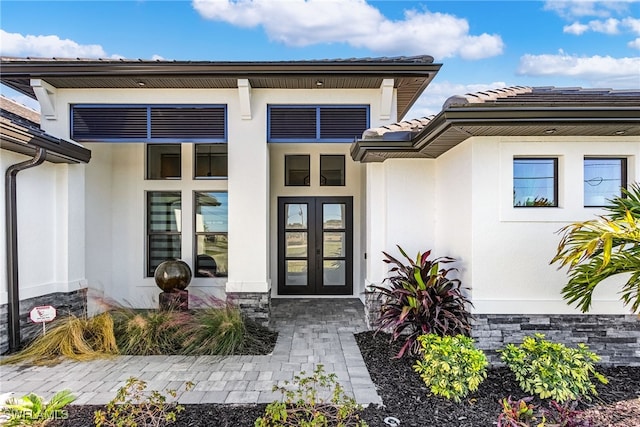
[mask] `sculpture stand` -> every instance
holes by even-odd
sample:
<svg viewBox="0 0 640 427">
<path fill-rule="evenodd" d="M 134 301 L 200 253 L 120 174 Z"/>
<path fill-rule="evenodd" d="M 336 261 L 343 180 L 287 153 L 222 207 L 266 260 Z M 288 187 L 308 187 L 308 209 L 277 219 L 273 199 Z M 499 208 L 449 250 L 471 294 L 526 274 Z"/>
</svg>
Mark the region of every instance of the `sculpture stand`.
<svg viewBox="0 0 640 427">
<path fill-rule="evenodd" d="M 171 310 L 188 311 L 188 291 L 184 290 L 175 290 L 171 292 L 161 292 L 159 295 L 159 306 L 161 310 Z"/>
</svg>

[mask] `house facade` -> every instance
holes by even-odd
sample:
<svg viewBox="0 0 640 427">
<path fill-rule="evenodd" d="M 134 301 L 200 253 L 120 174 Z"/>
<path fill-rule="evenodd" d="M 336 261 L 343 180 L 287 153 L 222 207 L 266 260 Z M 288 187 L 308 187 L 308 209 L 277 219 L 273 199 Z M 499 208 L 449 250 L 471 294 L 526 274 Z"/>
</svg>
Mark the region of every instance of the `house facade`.
<svg viewBox="0 0 640 427">
<path fill-rule="evenodd" d="M 2 59 L 2 83 L 40 101 L 42 130 L 50 136 L 91 151 L 91 162 L 52 166 L 48 176 L 39 176 L 47 165 L 22 172 L 18 181 L 19 299 L 24 301 L 56 292 L 68 295 L 81 289 L 137 307 L 157 307 L 158 290 L 153 277 L 155 267 L 165 259 L 182 258 L 195 274 L 188 289 L 193 301 L 211 296 L 235 301 L 252 316 L 266 321 L 272 298 L 363 297 L 368 285 L 381 283 L 387 274 L 381 251 L 394 252 L 396 243 L 411 253 L 433 248 L 434 254 L 456 257 L 463 285 L 469 287 L 477 320 L 475 335 L 486 349 L 531 330 L 573 330 L 568 342 L 589 334 L 578 327 L 587 318 L 565 303 L 559 295 L 567 274 L 549 265 L 559 238 L 555 233 L 562 225 L 601 213 L 602 199 L 619 185 L 637 180 L 640 127 L 639 93 L 629 92 L 515 88 L 451 98 L 436 117 L 399 122 L 441 68 L 428 56 L 391 58 L 277 62 L 216 62 Z M 633 349 L 623 355 L 638 362 L 638 322 L 619 301 L 615 283 L 596 296 L 592 331 L 611 321 L 601 346 L 617 343 Z M 0 277 L 0 304 L 11 312 L 11 278 Z M 3 149 L 3 169 L 29 156 Z M 600 180 L 609 183 L 604 193 L 590 190 Z M 45 217 L 37 232 L 27 224 Z M 533 180 L 544 184 L 530 188 Z M 35 193 L 35 184 L 46 184 Z"/>
</svg>

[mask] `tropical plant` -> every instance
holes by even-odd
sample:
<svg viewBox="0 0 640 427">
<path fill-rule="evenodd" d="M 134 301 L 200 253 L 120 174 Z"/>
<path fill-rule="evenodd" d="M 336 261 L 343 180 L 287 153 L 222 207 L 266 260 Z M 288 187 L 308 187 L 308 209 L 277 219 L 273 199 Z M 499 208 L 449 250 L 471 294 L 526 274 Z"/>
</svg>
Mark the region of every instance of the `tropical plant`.
<svg viewBox="0 0 640 427">
<path fill-rule="evenodd" d="M 551 263 L 559 263 L 559 268 L 568 266 L 569 280 L 562 290 L 563 297 L 570 304 L 575 304 L 584 312 L 588 312 L 591 306 L 593 293 L 597 285 L 609 277 L 623 273 L 630 274 L 621 291 L 621 299 L 626 305 L 630 305 L 633 312 L 640 313 L 640 184 L 634 183 L 627 189 L 622 189 L 623 195 L 610 200 L 610 205 L 605 207 L 610 213 L 588 221 L 569 224 L 558 231 L 562 234 L 556 254 Z"/>
<path fill-rule="evenodd" d="M 486 379 L 486 369 L 488 362 L 484 353 L 474 347 L 474 341 L 469 337 L 461 335 L 440 337 L 434 334 L 420 335 L 417 339 L 420 346 L 420 357 L 414 365 L 414 370 L 419 373 L 422 379 L 432 393 L 458 402 L 470 392 L 477 390 L 480 383 Z"/>
<path fill-rule="evenodd" d="M 534 413 L 535 405 L 531 403 L 532 397 L 527 397 L 517 400 L 512 399 L 510 395 L 508 398 L 503 398 L 500 403 L 502 407 L 502 411 L 499 415 L 497 421 L 497 427 L 531 427 L 537 419 Z"/>
<path fill-rule="evenodd" d="M 68 418 L 68 413 L 64 408 L 75 400 L 70 390 L 63 390 L 54 394 L 49 401 L 45 401 L 42 397 L 34 393 L 30 393 L 18 399 L 10 399 L 0 407 L 0 412 L 9 416 L 9 418 L 3 425 L 7 427 L 32 426 L 40 427 L 45 425 L 50 421 L 64 419 Z"/>
<path fill-rule="evenodd" d="M 70 314 L 54 321 L 51 327 L 47 330 L 46 334 L 38 337 L 22 351 L 3 358 L 0 364 L 25 363 L 30 363 L 43 365 L 56 363 L 63 357 L 79 361 L 92 360 L 118 354 L 118 349 L 116 343 L 112 318 L 107 312 L 93 317 L 80 317 Z"/>
<path fill-rule="evenodd" d="M 522 390 L 528 393 L 535 394 L 543 399 L 550 398 L 562 403 L 571 400 L 576 400 L 583 397 L 589 399 L 590 394 L 597 395 L 596 388 L 592 381 L 592 377 L 605 385 L 608 381 L 604 376 L 595 370 L 594 365 L 599 359 L 596 354 L 588 350 L 587 346 L 581 343 L 575 348 L 570 348 L 560 343 L 553 343 L 544 339 L 544 334 L 537 334 L 524 338 L 521 345 L 508 344 L 502 349 L 498 350 L 502 359 L 514 374 Z"/>
<path fill-rule="evenodd" d="M 404 250 L 398 245 L 399 252 L 408 260 L 407 265 L 383 251 L 385 257 L 384 262 L 393 266 L 390 270 L 391 274 L 381 286 L 372 286 L 372 293 L 378 293 L 382 299 L 381 315 L 377 322 L 377 331 L 390 331 L 392 342 L 402 338 L 404 342 L 396 357 L 401 358 L 406 353 L 417 354 L 419 347 L 416 340 L 418 336 L 431 333 L 439 335 L 470 335 L 471 325 L 471 315 L 468 309 L 472 304 L 464 294 L 460 279 L 451 279 L 446 276 L 456 268 L 444 269 L 439 266 L 454 261 L 451 257 L 439 257 L 429 261 L 431 250 L 418 254 L 415 261 L 408 257 Z"/>
<path fill-rule="evenodd" d="M 156 390 L 146 391 L 147 386 L 146 382 L 131 376 L 122 387 L 118 389 L 115 397 L 107 403 L 105 410 L 95 410 L 94 415 L 94 420 L 96 427 L 160 427 L 176 421 L 178 414 L 184 410 L 184 406 L 168 401 L 169 397 L 175 399 L 178 391 L 169 388 L 164 393 Z M 185 384 L 185 391 L 190 391 L 194 383 L 189 382 Z"/>
<path fill-rule="evenodd" d="M 264 415 L 255 421 L 254 427 L 367 427 L 366 422 L 360 418 L 359 412 L 362 408 L 356 404 L 355 400 L 345 394 L 341 385 L 337 382 L 335 373 L 325 374 L 323 365 L 319 364 L 311 375 L 307 377 L 304 371 L 294 377 L 293 382 L 285 381 L 283 386 L 274 386 L 273 390 L 282 392 L 283 401 L 276 401 L 271 403 L 266 407 Z"/>
<path fill-rule="evenodd" d="M 552 399 L 548 405 L 548 409 L 543 408 L 541 412 L 547 427 L 590 427 L 591 423 L 589 419 L 585 418 L 582 411 L 576 410 L 577 403 L 576 401 L 568 402 L 561 404 Z"/>
</svg>

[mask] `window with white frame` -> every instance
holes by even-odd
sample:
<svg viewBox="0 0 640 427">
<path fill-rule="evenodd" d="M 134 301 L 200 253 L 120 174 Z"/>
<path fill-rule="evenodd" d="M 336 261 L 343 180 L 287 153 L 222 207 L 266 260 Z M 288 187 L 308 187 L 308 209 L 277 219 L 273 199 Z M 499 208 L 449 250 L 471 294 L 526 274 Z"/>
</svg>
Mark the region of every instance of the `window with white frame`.
<svg viewBox="0 0 640 427">
<path fill-rule="evenodd" d="M 621 189 L 627 186 L 627 163 L 626 158 L 584 157 L 584 207 L 599 207 L 607 205 L 609 200 L 622 195 Z"/>
<path fill-rule="evenodd" d="M 513 207 L 558 207 L 558 159 L 554 157 L 549 158 L 514 158 L 513 163 Z"/>
</svg>

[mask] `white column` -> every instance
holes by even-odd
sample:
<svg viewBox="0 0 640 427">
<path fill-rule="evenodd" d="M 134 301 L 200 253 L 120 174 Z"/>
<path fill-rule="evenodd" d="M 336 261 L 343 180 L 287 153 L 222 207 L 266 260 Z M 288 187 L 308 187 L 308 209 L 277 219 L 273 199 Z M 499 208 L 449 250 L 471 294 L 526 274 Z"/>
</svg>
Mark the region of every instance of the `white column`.
<svg viewBox="0 0 640 427">
<path fill-rule="evenodd" d="M 255 115 L 253 120 L 243 120 L 235 115 L 229 115 L 228 174 L 229 210 L 228 214 L 229 232 L 229 273 L 226 292 L 270 292 L 270 285 L 268 265 L 269 221 L 269 173 L 268 169 L 269 153 L 265 139 L 266 117 Z"/>
<path fill-rule="evenodd" d="M 366 234 L 367 238 L 366 247 L 367 258 L 366 263 L 366 278 L 365 282 L 367 286 L 381 284 L 382 280 L 386 277 L 386 265 L 383 261 L 382 251 L 386 250 L 387 230 L 386 170 L 383 163 L 366 163 Z"/>
</svg>

